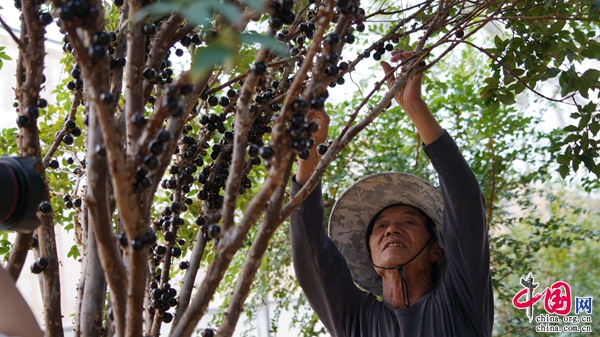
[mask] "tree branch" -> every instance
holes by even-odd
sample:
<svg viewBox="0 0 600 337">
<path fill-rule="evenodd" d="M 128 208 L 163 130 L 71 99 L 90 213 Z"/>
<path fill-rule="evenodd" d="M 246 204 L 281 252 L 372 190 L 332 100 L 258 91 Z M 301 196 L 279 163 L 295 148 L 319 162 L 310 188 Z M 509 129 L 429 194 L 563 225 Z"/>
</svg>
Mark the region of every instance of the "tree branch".
<svg viewBox="0 0 600 337">
<path fill-rule="evenodd" d="M 22 20 L 21 41 L 27 41 L 25 48 L 19 51 L 20 57 L 26 60 L 25 74 L 17 73 L 17 78 L 26 75 L 25 81 L 16 89 L 21 109 L 28 107 L 37 107 L 43 74 L 43 68 L 45 52 L 44 45 L 44 28 L 38 18 L 39 6 L 35 0 L 23 0 L 22 5 Z M 46 336 L 51 337 L 63 335 L 60 299 L 60 281 L 53 220 L 53 214 L 41 214 L 37 215 L 41 222 L 41 226 L 37 229 L 39 240 L 39 253 L 48 259 L 48 265 L 42 273 L 42 287 Z M 38 160 L 34 166 L 37 172 L 44 176 L 45 172 L 41 159 L 37 122 L 37 118 L 33 117 L 28 127 L 19 128 L 20 137 L 20 154 L 27 156 L 35 156 Z M 46 185 L 43 194 L 43 200 L 51 200 L 48 189 Z"/>
<path fill-rule="evenodd" d="M 0 23 L 8 34 L 9 34 L 14 41 L 18 46 L 18 48 L 22 50 L 26 50 L 26 46 L 23 43 L 14 33 L 9 25 L 5 22 L 1 16 L 0 17 Z M 22 55 L 27 59 L 27 55 Z"/>
<path fill-rule="evenodd" d="M 271 197 L 263 222 L 256 236 L 253 241 L 250 249 L 246 256 L 243 269 L 237 283 L 222 322 L 217 332 L 217 336 L 228 337 L 232 335 L 242 312 L 244 303 L 247 298 L 249 292 L 257 271 L 261 264 L 264 254 L 268 248 L 269 242 L 276 230 L 283 223 L 279 217 L 283 199 L 285 195 L 285 185 L 280 185 L 275 191 Z M 289 161 L 285 173 L 283 181 L 288 181 L 290 177 L 293 161 Z"/>
<path fill-rule="evenodd" d="M 30 233 L 18 233 L 15 240 L 13 244 L 13 248 L 6 266 L 7 271 L 16 282 L 18 279 L 21 272 L 29 250 L 32 238 L 34 233 L 32 232 Z"/>
<path fill-rule="evenodd" d="M 42 160 L 44 167 L 48 167 L 50 161 L 55 153 L 62 142 L 62 137 L 70 132 L 65 124 L 62 130 L 61 130 L 55 135 L 54 140 L 50 147 L 48 151 Z M 80 105 L 82 96 L 81 91 L 77 90 L 73 92 L 73 97 L 71 102 L 71 106 L 69 112 L 68 119 L 74 120 L 76 115 L 77 109 Z"/>
<path fill-rule="evenodd" d="M 86 321 L 86 318 L 82 316 L 82 304 L 84 300 L 84 293 L 88 262 L 87 255 L 87 240 L 83 239 L 88 237 L 88 209 L 87 204 L 83 203 L 81 209 L 78 213 L 79 219 L 78 223 L 80 224 L 81 232 L 81 240 L 78 240 L 78 248 L 81 254 L 81 265 L 79 282 L 76 288 L 77 293 L 76 298 L 75 313 L 73 330 L 75 337 L 81 337 L 82 333 L 81 329 L 82 321 Z"/>
<path fill-rule="evenodd" d="M 126 75 L 125 100 L 126 149 L 127 155 L 131 157 L 138 152 L 138 140 L 141 135 L 142 130 L 133 124 L 133 115 L 144 112 L 144 106 L 147 99 L 144 95 L 144 91 L 143 86 L 139 84 L 144 82 L 144 78 L 142 75 L 144 69 L 145 55 L 144 51 L 146 47 L 146 40 L 143 28 L 143 21 L 137 21 L 129 24 L 127 31 L 127 61 L 125 71 Z M 133 0 L 128 2 L 129 6 L 129 12 L 128 17 L 133 18 L 136 12 L 140 10 L 142 6 L 142 0 Z"/>
<path fill-rule="evenodd" d="M 547 100 L 554 102 L 561 103 L 565 103 L 564 101 L 570 97 L 568 97 L 561 99 L 555 99 L 544 95 L 532 87 L 528 84 L 509 67 L 505 64 L 496 58 L 483 48 L 480 47 L 469 41 L 465 40 L 461 41 L 469 45 L 483 53 L 487 56 L 493 61 L 500 65 L 508 72 L 518 81 L 522 83 L 525 87 L 537 95 Z"/>
<path fill-rule="evenodd" d="M 150 43 L 150 49 L 148 53 L 148 58 L 146 62 L 146 67 L 155 69 L 158 72 L 161 63 L 169 49 L 174 43 L 173 38 L 177 32 L 183 20 L 184 19 L 177 14 L 172 14 L 168 19 L 164 20 L 158 29 L 157 33 Z M 143 80 L 143 96 L 146 102 L 152 92 L 153 83 L 147 80 Z"/>
<path fill-rule="evenodd" d="M 434 1 L 425 1 L 418 4 L 402 9 L 388 12 L 384 10 L 378 10 L 373 12 L 365 17 L 367 20 L 372 17 L 379 15 L 394 15 L 401 14 L 405 12 L 409 11 L 418 7 L 425 8 Z"/>
<path fill-rule="evenodd" d="M 83 298 L 81 310 L 81 316 L 83 319 L 79 328 L 83 336 L 90 337 L 98 337 L 102 336 L 102 330 L 103 314 L 105 306 L 106 291 L 107 283 L 103 269 L 100 261 L 98 247 L 95 232 L 95 226 L 89 226 L 87 236 L 86 264 L 85 273 L 85 287 L 83 290 Z"/>
<path fill-rule="evenodd" d="M 171 335 L 172 335 L 181 318 L 187 310 L 198 271 L 207 242 L 203 237 L 203 231 L 198 230 L 193 248 L 191 254 L 190 264 L 184 275 L 179 294 L 179 299 L 178 304 L 171 327 Z M 217 218 L 209 218 L 205 220 L 208 223 L 216 223 L 220 220 Z"/>
<path fill-rule="evenodd" d="M 245 163 L 246 148 L 248 144 L 248 131 L 253 123 L 249 110 L 250 101 L 259 78 L 260 77 L 252 72 L 244 82 L 236 109 L 236 115 L 234 127 L 234 141 L 231 170 L 227 178 L 225 189 L 227 192 L 224 199 L 222 224 L 223 232 L 227 232 L 234 224 L 234 214 L 240 185 Z M 270 52 L 264 48 L 257 54 L 255 62 L 263 62 Z"/>
<path fill-rule="evenodd" d="M 91 106 L 88 116 L 88 122 L 87 143 L 88 147 L 87 156 L 87 169 L 88 185 L 85 203 L 89 210 L 89 227 L 94 227 L 94 234 L 101 263 L 107 280 L 111 290 L 111 298 L 116 326 L 117 337 L 123 337 L 125 333 L 125 318 L 127 294 L 126 289 L 128 278 L 125 266 L 112 229 L 111 208 L 109 202 L 109 197 L 107 167 L 107 160 L 97 152 L 92 150 L 98 147 L 102 147 L 104 143 L 98 119 L 98 114 L 95 106 Z"/>
</svg>

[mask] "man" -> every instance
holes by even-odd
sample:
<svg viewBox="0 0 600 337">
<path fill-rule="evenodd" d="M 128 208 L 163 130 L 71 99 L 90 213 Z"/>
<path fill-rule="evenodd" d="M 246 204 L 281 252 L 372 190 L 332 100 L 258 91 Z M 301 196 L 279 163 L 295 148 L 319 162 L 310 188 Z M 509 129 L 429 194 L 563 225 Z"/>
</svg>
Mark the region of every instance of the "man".
<svg viewBox="0 0 600 337">
<path fill-rule="evenodd" d="M 453 140 L 438 124 L 420 95 L 422 73 L 411 79 L 395 99 L 412 121 L 423 140 L 424 148 L 439 176 L 441 192 L 420 178 L 408 174 L 388 172 L 368 176 L 355 183 L 337 201 L 330 217 L 330 238 L 325 234 L 323 205 L 320 184 L 291 217 L 292 256 L 297 277 L 312 307 L 332 336 L 354 337 L 401 336 L 491 336 L 493 316 L 493 301 L 484 200 L 478 182 Z M 292 186 L 292 194 L 296 193 L 311 175 L 319 159 L 312 155 L 307 161 L 300 161 Z M 315 136 L 316 144 L 326 141 L 329 118 L 324 112 L 316 112 L 313 119 L 322 126 Z M 411 53 L 395 50 L 391 61 L 405 60 Z M 385 73 L 392 71 L 388 63 L 382 62 Z M 391 74 L 387 86 L 393 85 L 394 78 Z"/>
<path fill-rule="evenodd" d="M 29 337 L 41 337 L 44 335 L 38 324 L 33 313 L 16 287 L 14 281 L 8 273 L 4 269 L 0 262 L 0 287 L 2 295 L 2 299 L 0 302 L 0 337 L 10 336 Z"/>
</svg>

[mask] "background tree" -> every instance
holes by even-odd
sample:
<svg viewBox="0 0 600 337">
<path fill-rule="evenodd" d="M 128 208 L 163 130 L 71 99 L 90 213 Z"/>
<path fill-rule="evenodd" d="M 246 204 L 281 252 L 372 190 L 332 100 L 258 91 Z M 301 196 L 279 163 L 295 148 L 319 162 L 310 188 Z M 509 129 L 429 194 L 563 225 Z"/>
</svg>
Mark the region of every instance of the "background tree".
<svg viewBox="0 0 600 337">
<path fill-rule="evenodd" d="M 397 107 L 388 108 L 394 95 L 414 73 L 436 67 L 425 82 L 427 101 L 459 143 L 482 184 L 488 207 L 494 282 L 497 298 L 497 334 L 509 334 L 533 328 L 508 305 L 519 278 L 536 266 L 540 254 L 546 257 L 575 251 L 590 258 L 597 256 L 597 214 L 588 215 L 585 205 L 559 206 L 560 194 L 541 185 L 558 170 L 563 178 L 578 171 L 582 163 L 589 174 L 582 182 L 588 191 L 598 188 L 598 69 L 584 69 L 585 62 L 600 57 L 600 44 L 595 36 L 599 15 L 596 1 L 425 1 L 410 3 L 331 1 L 181 1 L 14 0 L 21 13 L 20 36 L 12 35 L 19 48 L 15 90 L 18 129 L 4 129 L 0 143 L 9 153 L 38 157 L 37 170 L 46 177 L 47 189 L 39 210 L 42 226 L 34 235 L 20 233 L 14 243 L 0 241 L 4 252 L 10 251 L 6 267 L 17 280 L 30 246 L 38 259 L 30 271 L 41 273 L 46 335 L 62 336 L 55 224 L 74 230 L 76 241 L 70 255 L 82 257 L 75 318 L 75 335 L 157 336 L 165 323 L 173 336 L 190 336 L 216 295 L 225 295 L 222 309 L 212 320 L 219 336 L 231 335 L 244 308 L 251 316 L 270 293 L 283 311 L 292 307 L 298 313 L 294 319 L 307 336 L 324 333 L 312 313 L 304 314 L 305 299 L 293 305 L 289 298 L 300 290 L 287 274 L 290 263 L 286 226 L 280 226 L 324 175 L 325 200 L 329 206 L 347 185 L 364 174 L 391 169 L 411 172 L 434 181 L 416 134 Z M 331 141 L 317 148 L 323 158 L 312 178 L 294 199 L 285 192 L 296 159 L 316 154 L 310 136 L 316 126 L 308 121 L 312 110 L 325 108 L 333 116 Z M 56 91 L 56 105 L 50 105 L 39 95 L 43 83 L 45 26 L 55 22 L 64 34 L 65 68 L 70 75 Z M 528 91 L 530 102 L 569 104 L 574 125 L 550 132 L 532 130 L 542 117 L 515 109 L 516 96 Z M 386 91 L 383 72 L 378 67 L 370 78 L 360 74 L 394 48 L 411 49 L 415 56 L 393 69 L 399 79 Z M 332 101 L 330 92 L 352 80 L 358 89 L 343 102 Z M 533 197 L 548 201 L 549 219 L 533 208 Z M 546 94 L 542 87 L 558 77 L 559 95 Z M 189 54 L 192 61 L 179 66 L 176 57 Z M 490 27 L 499 29 L 493 38 L 481 31 Z M 216 333 L 211 327 L 201 331 L 206 336 Z M 582 280 L 582 288 L 599 289 Z"/>
</svg>

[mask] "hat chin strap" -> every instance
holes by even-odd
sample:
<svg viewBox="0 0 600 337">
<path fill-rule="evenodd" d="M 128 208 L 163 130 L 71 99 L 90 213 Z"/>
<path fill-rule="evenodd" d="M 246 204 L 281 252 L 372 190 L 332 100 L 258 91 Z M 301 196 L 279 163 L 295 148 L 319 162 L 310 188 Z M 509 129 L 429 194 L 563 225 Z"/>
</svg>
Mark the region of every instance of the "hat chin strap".
<svg viewBox="0 0 600 337">
<path fill-rule="evenodd" d="M 403 267 L 410 263 L 422 253 L 427 246 L 431 240 L 431 234 L 429 239 L 417 254 L 413 256 L 410 260 L 403 264 L 399 264 L 394 267 L 385 267 L 376 265 L 372 262 L 373 266 L 380 269 L 389 270 L 395 269 L 398 271 L 401 281 L 401 286 L 403 297 L 403 303 L 405 307 L 409 307 L 410 303 L 407 283 L 403 276 Z"/>
</svg>

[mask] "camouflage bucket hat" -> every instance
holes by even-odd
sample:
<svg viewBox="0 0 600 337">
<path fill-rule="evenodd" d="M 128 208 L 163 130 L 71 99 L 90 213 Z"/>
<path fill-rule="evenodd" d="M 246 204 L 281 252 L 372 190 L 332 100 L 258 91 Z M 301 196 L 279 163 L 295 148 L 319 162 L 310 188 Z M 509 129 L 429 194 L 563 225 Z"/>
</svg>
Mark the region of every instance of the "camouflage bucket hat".
<svg viewBox="0 0 600 337">
<path fill-rule="evenodd" d="M 366 231 L 370 221 L 378 212 L 387 206 L 400 203 L 412 206 L 421 210 L 435 222 L 437 242 L 443 249 L 444 245 L 442 230 L 443 200 L 440 191 L 428 182 L 416 176 L 406 173 L 386 172 L 370 175 L 362 178 L 347 189 L 339 198 L 333 208 L 329 222 L 329 235 L 345 259 L 354 281 L 359 286 L 380 296 L 383 292 L 381 278 L 373 268 L 367 249 L 367 244 L 365 240 Z M 438 263 L 438 272 L 442 272 L 445 259 Z"/>
</svg>

